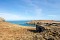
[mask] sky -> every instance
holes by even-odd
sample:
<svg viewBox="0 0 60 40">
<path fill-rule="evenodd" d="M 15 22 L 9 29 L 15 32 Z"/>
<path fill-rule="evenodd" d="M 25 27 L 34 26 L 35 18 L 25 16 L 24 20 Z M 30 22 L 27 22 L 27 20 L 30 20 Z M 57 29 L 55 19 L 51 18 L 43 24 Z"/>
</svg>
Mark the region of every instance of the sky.
<svg viewBox="0 0 60 40">
<path fill-rule="evenodd" d="M 0 17 L 4 18 L 6 20 L 60 20 L 60 0 L 0 0 Z"/>
</svg>

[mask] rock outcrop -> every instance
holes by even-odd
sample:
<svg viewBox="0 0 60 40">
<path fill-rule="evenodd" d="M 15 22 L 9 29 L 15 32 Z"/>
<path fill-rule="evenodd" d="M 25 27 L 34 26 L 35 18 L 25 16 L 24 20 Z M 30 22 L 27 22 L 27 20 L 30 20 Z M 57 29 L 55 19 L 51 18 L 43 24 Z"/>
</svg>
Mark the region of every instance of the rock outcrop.
<svg viewBox="0 0 60 40">
<path fill-rule="evenodd" d="M 37 25 L 36 26 L 36 31 L 38 32 L 42 32 L 46 29 L 44 27 Z"/>
<path fill-rule="evenodd" d="M 28 24 L 32 24 L 36 25 L 38 22 L 39 25 L 50 26 L 60 26 L 60 22 L 58 22 L 54 20 L 34 20 L 26 23 Z"/>
<path fill-rule="evenodd" d="M 45 30 L 46 29 L 51 29 L 60 27 L 60 22 L 59 22 L 52 20 L 34 20 L 32 21 L 27 23 L 30 24 L 36 25 L 36 31 L 40 32 Z"/>
<path fill-rule="evenodd" d="M 5 19 L 1 17 L 0 18 L 0 22 L 5 22 Z"/>
<path fill-rule="evenodd" d="M 29 22 L 26 23 L 31 24 L 35 24 L 40 23 L 38 24 L 47 23 L 51 23 L 56 21 L 53 20 L 33 20 Z"/>
</svg>

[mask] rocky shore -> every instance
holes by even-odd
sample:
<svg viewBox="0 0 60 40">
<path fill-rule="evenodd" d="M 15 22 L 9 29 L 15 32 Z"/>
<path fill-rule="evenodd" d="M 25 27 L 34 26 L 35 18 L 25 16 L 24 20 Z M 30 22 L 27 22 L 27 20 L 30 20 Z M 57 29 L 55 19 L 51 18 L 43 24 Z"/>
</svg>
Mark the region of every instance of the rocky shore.
<svg viewBox="0 0 60 40">
<path fill-rule="evenodd" d="M 37 25 L 36 28 L 37 31 L 40 31 L 40 35 L 41 37 L 39 38 L 43 38 L 40 40 L 59 40 L 60 38 L 60 22 L 52 20 L 34 20 L 30 22 L 27 22 L 28 24 L 32 24 Z M 42 31 L 42 32 L 41 33 L 41 31 Z M 38 35 L 39 35 L 39 34 L 38 33 Z"/>
<path fill-rule="evenodd" d="M 13 24 L 6 22 L 1 21 L 0 24 L 0 40 L 60 40 L 60 27 L 51 27 L 51 29 L 46 29 L 42 32 L 36 32 L 36 28 L 34 27 L 27 27 L 14 24 Z"/>
</svg>

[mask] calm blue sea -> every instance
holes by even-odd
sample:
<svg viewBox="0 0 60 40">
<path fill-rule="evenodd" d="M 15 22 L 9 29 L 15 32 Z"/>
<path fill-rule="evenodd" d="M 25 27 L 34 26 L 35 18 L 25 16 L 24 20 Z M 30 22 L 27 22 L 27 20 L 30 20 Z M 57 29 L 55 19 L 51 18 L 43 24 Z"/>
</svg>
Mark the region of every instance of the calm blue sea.
<svg viewBox="0 0 60 40">
<path fill-rule="evenodd" d="M 14 24 L 16 24 L 24 26 L 31 26 L 35 27 L 35 25 L 27 24 L 26 23 L 30 21 L 24 20 L 22 21 L 6 21 Z"/>
</svg>

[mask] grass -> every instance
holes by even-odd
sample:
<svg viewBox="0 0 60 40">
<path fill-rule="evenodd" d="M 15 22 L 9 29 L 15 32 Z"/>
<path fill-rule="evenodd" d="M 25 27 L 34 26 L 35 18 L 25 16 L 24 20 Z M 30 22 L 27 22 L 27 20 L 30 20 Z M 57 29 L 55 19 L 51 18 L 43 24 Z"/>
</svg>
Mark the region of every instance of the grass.
<svg viewBox="0 0 60 40">
<path fill-rule="evenodd" d="M 39 33 L 35 31 L 37 30 L 33 27 L 24 27 L 19 25 L 13 24 L 6 22 L 0 22 L 0 40 L 59 40 L 60 38 L 60 33 L 59 35 L 60 31 L 60 28 L 58 29 L 59 28 L 47 29 L 44 31 Z"/>
</svg>

